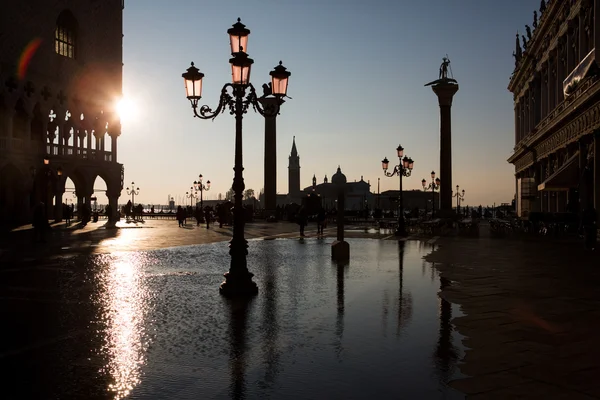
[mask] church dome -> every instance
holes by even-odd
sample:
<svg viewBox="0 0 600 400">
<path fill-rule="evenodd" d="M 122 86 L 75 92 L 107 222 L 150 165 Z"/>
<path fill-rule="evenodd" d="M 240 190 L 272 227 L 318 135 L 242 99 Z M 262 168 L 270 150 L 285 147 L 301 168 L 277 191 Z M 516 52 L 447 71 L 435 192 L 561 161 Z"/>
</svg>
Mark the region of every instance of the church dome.
<svg viewBox="0 0 600 400">
<path fill-rule="evenodd" d="M 336 173 L 332 176 L 331 181 L 332 184 L 338 185 L 342 185 L 346 183 L 347 181 L 346 177 L 341 171 L 340 166 L 338 166 Z"/>
</svg>

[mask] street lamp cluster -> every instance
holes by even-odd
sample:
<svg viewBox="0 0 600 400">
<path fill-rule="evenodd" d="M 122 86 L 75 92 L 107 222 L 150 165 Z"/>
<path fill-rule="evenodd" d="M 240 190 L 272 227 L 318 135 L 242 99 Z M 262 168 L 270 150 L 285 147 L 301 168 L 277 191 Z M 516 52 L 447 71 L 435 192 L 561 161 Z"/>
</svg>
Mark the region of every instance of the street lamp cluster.
<svg viewBox="0 0 600 400">
<path fill-rule="evenodd" d="M 400 144 L 397 148 L 397 155 L 399 159 L 399 164 L 395 166 L 392 172 L 388 172 L 389 162 L 386 156 L 382 161 L 382 167 L 385 176 L 390 177 L 397 175 L 399 176 L 399 188 L 400 192 L 399 196 L 398 225 L 395 235 L 398 236 L 406 236 L 406 233 L 404 217 L 403 196 L 403 177 L 410 177 L 415 162 L 410 158 L 404 155 L 404 149 Z"/>
<path fill-rule="evenodd" d="M 256 112 L 266 117 L 276 116 L 279 112 L 282 101 L 278 101 L 263 108 L 258 100 L 254 86 L 250 82 L 251 67 L 254 61 L 246 53 L 250 31 L 239 19 L 227 32 L 230 38 L 232 82 L 224 85 L 221 91 L 218 107 L 213 111 L 209 106 L 205 105 L 198 107 L 198 103 L 201 98 L 203 73 L 192 64 L 182 75 L 185 83 L 186 95 L 190 101 L 195 117 L 203 119 L 213 119 L 228 109 L 231 115 L 235 116 L 236 122 L 234 178 L 232 187 L 234 191 L 233 232 L 233 237 L 230 243 L 231 262 L 229 271 L 225 275 L 226 280 L 220 285 L 220 293 L 227 296 L 236 296 L 255 295 L 259 291 L 256 283 L 252 281 L 253 274 L 248 271 L 246 258 L 248 245 L 244 237 L 245 216 L 242 202 L 243 192 L 245 188 L 242 171 L 242 124 L 243 116 L 251 105 Z M 276 99 L 281 100 L 286 96 L 289 78 L 291 74 L 280 62 L 270 73 L 271 79 L 271 85 L 270 92 Z"/>
<path fill-rule="evenodd" d="M 453 193 L 452 197 L 456 197 L 457 205 L 457 213 L 460 213 L 460 205 L 465 195 L 465 191 L 463 188 L 462 193 L 459 191 L 459 185 L 456 185 L 456 191 L 457 192 Z"/>
<path fill-rule="evenodd" d="M 140 190 L 139 187 L 135 188 L 135 184 L 132 180 L 131 187 L 131 191 L 129 187 L 126 188 L 127 194 L 132 196 L 132 210 L 135 204 L 134 199 L 135 199 L 135 195 L 138 195 Z"/>
<path fill-rule="evenodd" d="M 432 219 L 435 215 L 435 190 L 439 190 L 441 182 L 439 178 L 440 177 L 436 178 L 435 174 L 436 175 L 434 171 L 431 172 L 431 177 L 432 181 L 427 185 L 427 183 L 425 179 L 421 181 L 424 191 L 432 190 Z"/>
<path fill-rule="evenodd" d="M 209 191 L 211 183 L 209 179 L 206 183 L 207 184 L 203 184 L 203 175 L 199 173 L 199 177 L 198 181 L 193 182 L 195 190 L 200 193 L 200 208 L 203 209 L 203 192 L 205 191 Z"/>
<path fill-rule="evenodd" d="M 186 192 L 185 195 L 185 197 L 190 199 L 190 206 L 194 207 L 193 206 L 193 200 L 198 198 L 197 193 L 198 192 L 194 192 L 194 188 L 192 187 L 190 187 L 190 192 Z"/>
</svg>

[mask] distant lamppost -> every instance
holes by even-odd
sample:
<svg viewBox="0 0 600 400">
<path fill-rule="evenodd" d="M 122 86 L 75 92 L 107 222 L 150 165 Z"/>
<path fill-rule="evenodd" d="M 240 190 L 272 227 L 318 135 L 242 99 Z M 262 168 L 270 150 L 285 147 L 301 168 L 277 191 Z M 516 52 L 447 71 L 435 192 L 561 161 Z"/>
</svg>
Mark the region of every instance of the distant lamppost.
<svg viewBox="0 0 600 400">
<path fill-rule="evenodd" d="M 439 190 L 441 181 L 440 181 L 439 177 L 437 178 L 434 176 L 436 175 L 434 171 L 431 172 L 431 177 L 432 181 L 427 185 L 425 178 L 421 181 L 424 191 L 432 190 L 432 218 L 434 218 L 435 214 L 435 190 Z"/>
<path fill-rule="evenodd" d="M 398 223 L 398 227 L 395 233 L 396 236 L 406 236 L 403 201 L 403 177 L 410 177 L 415 162 L 410 158 L 406 156 L 402 157 L 404 154 L 404 149 L 400 144 L 397 148 L 397 155 L 399 159 L 399 165 L 394 166 L 394 170 L 390 173 L 387 172 L 389 164 L 389 161 L 386 156 L 382 161 L 382 167 L 385 176 L 390 177 L 397 175 L 399 176 L 399 187 L 400 191 L 399 198 Z"/>
<path fill-rule="evenodd" d="M 185 196 L 190 199 L 190 206 L 194 207 L 193 206 L 193 200 L 198 198 L 197 193 L 198 192 L 194 192 L 194 187 L 190 187 L 190 192 L 186 192 Z"/>
<path fill-rule="evenodd" d="M 457 215 L 460 211 L 460 206 L 461 202 L 464 198 L 465 194 L 465 190 L 463 188 L 462 193 L 459 191 L 459 185 L 456 185 L 456 191 L 452 196 L 452 197 L 456 197 L 457 201 Z"/>
<path fill-rule="evenodd" d="M 139 194 L 139 187 L 135 188 L 135 184 L 132 180 L 131 186 L 132 186 L 130 191 L 129 187 L 126 188 L 127 194 L 132 196 L 132 209 L 135 204 L 134 199 L 136 197 L 134 196 Z"/>
<path fill-rule="evenodd" d="M 233 236 L 230 242 L 230 250 L 231 260 L 229 272 L 224 274 L 226 280 L 220 285 L 220 293 L 227 296 L 250 296 L 258 294 L 258 287 L 252 280 L 253 274 L 248 271 L 246 258 L 248 245 L 244 237 L 245 214 L 242 202 L 245 186 L 243 178 L 242 153 L 242 126 L 243 116 L 250 106 L 257 112 L 266 117 L 273 117 L 279 113 L 280 101 L 268 105 L 263 108 L 258 100 L 254 86 L 249 81 L 253 60 L 246 54 L 248 38 L 250 31 L 239 20 L 226 32 L 229 34 L 232 57 L 229 61 L 232 69 L 232 82 L 224 85 L 221 91 L 218 107 L 213 111 L 207 104 L 198 108 L 198 103 L 201 98 L 203 74 L 192 64 L 182 76 L 184 78 L 187 98 L 190 100 L 194 116 L 203 119 L 213 119 L 227 109 L 236 118 L 235 153 L 234 178 L 232 187 L 234 191 Z M 280 63 L 270 72 L 272 95 L 279 100 L 286 96 L 289 76 L 292 74 Z"/>
<path fill-rule="evenodd" d="M 203 175 L 201 174 L 200 173 L 198 181 L 194 181 L 194 189 L 200 192 L 200 208 L 203 209 L 203 191 L 209 191 L 211 183 L 209 179 L 206 183 L 207 184 L 203 184 L 202 179 L 203 181 Z"/>
</svg>

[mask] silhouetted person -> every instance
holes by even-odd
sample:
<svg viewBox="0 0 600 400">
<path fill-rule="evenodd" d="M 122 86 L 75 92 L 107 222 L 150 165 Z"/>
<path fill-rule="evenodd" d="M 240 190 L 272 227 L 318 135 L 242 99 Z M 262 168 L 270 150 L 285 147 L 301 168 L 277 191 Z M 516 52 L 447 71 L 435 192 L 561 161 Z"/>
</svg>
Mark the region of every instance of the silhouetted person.
<svg viewBox="0 0 600 400">
<path fill-rule="evenodd" d="M 584 229 L 585 237 L 585 245 L 587 249 L 594 250 L 596 246 L 597 242 L 597 214 L 595 208 L 592 206 L 590 206 L 584 210 L 582 216 L 582 224 Z"/>
<path fill-rule="evenodd" d="M 184 226 L 185 216 L 185 212 L 181 206 L 178 206 L 176 213 L 176 218 L 178 222 L 178 226 L 180 227 Z"/>
<path fill-rule="evenodd" d="M 325 210 L 321 207 L 318 212 L 317 217 L 317 234 L 319 235 L 323 235 L 324 233 L 324 228 L 326 220 L 326 215 Z"/>
<path fill-rule="evenodd" d="M 201 222 L 202 218 L 202 211 L 199 206 L 196 206 L 196 207 L 194 211 L 194 216 L 197 222 L 197 226 L 199 226 Z"/>
<path fill-rule="evenodd" d="M 209 207 L 206 207 L 204 210 L 204 215 L 206 223 L 206 228 L 209 229 L 209 224 L 211 216 L 211 211 Z"/>
<path fill-rule="evenodd" d="M 296 221 L 300 227 L 300 236 L 303 237 L 305 236 L 304 231 L 305 227 L 307 224 L 307 215 L 306 210 L 304 206 L 301 206 L 296 215 Z"/>
<path fill-rule="evenodd" d="M 85 204 L 82 204 L 82 210 L 81 214 L 82 218 L 82 225 L 84 225 L 84 226 L 90 221 L 91 217 L 91 211 L 89 205 Z"/>
</svg>

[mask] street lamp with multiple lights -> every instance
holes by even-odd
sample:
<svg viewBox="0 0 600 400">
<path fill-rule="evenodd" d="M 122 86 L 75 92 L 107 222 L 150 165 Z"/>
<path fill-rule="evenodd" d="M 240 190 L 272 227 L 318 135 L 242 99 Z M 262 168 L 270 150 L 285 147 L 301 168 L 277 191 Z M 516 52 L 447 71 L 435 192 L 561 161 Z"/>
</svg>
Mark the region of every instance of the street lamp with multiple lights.
<svg viewBox="0 0 600 400">
<path fill-rule="evenodd" d="M 200 173 L 198 181 L 194 181 L 194 187 L 196 191 L 200 192 L 200 208 L 203 209 L 203 191 L 209 191 L 211 183 L 209 179 L 206 183 L 207 184 L 203 184 L 203 175 L 201 174 Z"/>
<path fill-rule="evenodd" d="M 463 188 L 462 193 L 459 191 L 459 185 L 456 185 L 456 191 L 457 192 L 453 193 L 452 197 L 456 197 L 457 201 L 457 207 L 456 211 L 458 215 L 460 212 L 460 206 L 461 202 L 464 198 L 465 194 L 465 190 Z"/>
<path fill-rule="evenodd" d="M 427 185 L 425 178 L 421 181 L 424 191 L 432 190 L 432 218 L 434 218 L 435 214 L 435 190 L 439 190 L 441 181 L 440 181 L 439 177 L 437 178 L 434 176 L 436 175 L 434 171 L 431 172 L 431 177 L 432 181 Z"/>
<path fill-rule="evenodd" d="M 410 158 L 404 155 L 404 149 L 400 144 L 397 148 L 397 155 L 399 159 L 399 164 L 395 166 L 391 173 L 387 172 L 389 164 L 389 161 L 386 156 L 382 161 L 382 167 L 385 176 L 390 177 L 397 175 L 399 176 L 399 186 L 400 192 L 399 197 L 398 226 L 395 235 L 398 236 L 406 236 L 406 233 L 404 217 L 403 194 L 403 177 L 410 177 L 415 162 Z"/>
<path fill-rule="evenodd" d="M 185 196 L 190 199 L 190 206 L 193 207 L 193 201 L 194 199 L 198 199 L 197 192 L 194 192 L 194 187 L 190 187 L 190 192 L 186 192 Z"/>
<path fill-rule="evenodd" d="M 131 191 L 128 186 L 126 189 L 127 193 L 127 194 L 132 196 L 132 210 L 135 204 L 134 199 L 136 197 L 134 196 L 139 194 L 139 187 L 136 188 L 134 182 L 132 182 L 131 185 Z"/>
<path fill-rule="evenodd" d="M 213 119 L 228 109 L 230 114 L 235 116 L 236 121 L 234 177 L 232 187 L 234 191 L 233 232 L 233 237 L 230 243 L 230 251 L 231 259 L 229 272 L 225 273 L 225 280 L 220 287 L 220 293 L 226 296 L 250 296 L 258 294 L 258 287 L 252 280 L 253 274 L 248 271 L 246 258 L 248 245 L 244 237 L 245 214 L 242 202 L 245 186 L 242 171 L 242 126 L 243 116 L 250 107 L 260 114 L 266 117 L 276 116 L 279 112 L 280 101 L 263 108 L 259 101 L 254 87 L 250 82 L 250 74 L 253 61 L 246 52 L 250 31 L 239 19 L 228 31 L 232 57 L 229 61 L 232 69 L 232 82 L 224 85 L 221 91 L 218 107 L 213 111 L 209 106 L 205 105 L 198 107 L 198 103 L 201 97 L 203 73 L 192 64 L 182 76 L 185 82 L 186 96 L 190 100 L 194 116 L 201 119 Z M 281 100 L 286 96 L 289 78 L 291 74 L 280 62 L 270 73 L 272 95 Z"/>
</svg>

